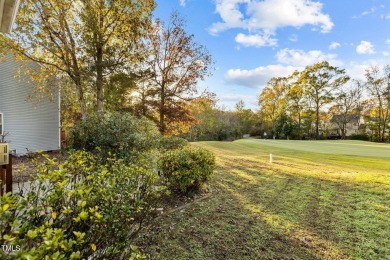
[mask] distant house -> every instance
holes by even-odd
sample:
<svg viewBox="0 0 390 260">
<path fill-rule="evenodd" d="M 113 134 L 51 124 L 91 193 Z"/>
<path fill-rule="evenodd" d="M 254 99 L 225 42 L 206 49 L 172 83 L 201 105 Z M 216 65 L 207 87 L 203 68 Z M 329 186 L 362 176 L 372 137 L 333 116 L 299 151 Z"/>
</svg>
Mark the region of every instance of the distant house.
<svg viewBox="0 0 390 260">
<path fill-rule="evenodd" d="M 55 150 L 60 148 L 60 131 L 59 96 L 55 95 L 51 98 L 46 97 L 38 100 L 33 96 L 34 84 L 26 80 L 16 77 L 22 63 L 15 61 L 12 55 L 8 55 L 0 60 L 0 134 L 6 134 L 5 139 L 10 145 L 10 150 L 22 155 L 29 151 L 41 151 Z"/>
<path fill-rule="evenodd" d="M 364 120 L 362 116 L 356 115 L 348 115 L 347 118 L 348 123 L 346 125 L 346 129 L 345 127 L 346 132 L 346 136 L 350 136 L 353 134 L 357 134 L 360 129 L 362 124 L 364 124 Z M 333 135 L 336 134 L 340 136 L 342 135 L 341 128 L 340 129 L 343 120 L 342 115 L 333 115 L 330 121 L 331 125 L 331 131 Z"/>
</svg>

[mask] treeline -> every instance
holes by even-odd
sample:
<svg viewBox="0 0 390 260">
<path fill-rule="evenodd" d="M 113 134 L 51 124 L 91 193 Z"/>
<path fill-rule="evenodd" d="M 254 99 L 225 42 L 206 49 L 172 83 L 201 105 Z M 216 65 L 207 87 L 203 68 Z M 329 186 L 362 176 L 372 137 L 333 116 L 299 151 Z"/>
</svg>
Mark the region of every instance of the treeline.
<svg viewBox="0 0 390 260">
<path fill-rule="evenodd" d="M 188 131 L 180 135 L 190 141 L 196 141 L 217 140 L 221 141 L 226 140 L 233 140 L 241 138 L 246 134 L 259 135 L 259 117 L 250 109 L 246 109 L 243 101 L 238 102 L 234 111 L 227 110 L 218 106 L 214 98 L 206 97 L 194 101 L 192 104 L 193 108 L 193 113 L 195 120 L 193 124 L 189 127 Z"/>
<path fill-rule="evenodd" d="M 230 111 L 219 108 L 212 98 L 204 99 L 197 104 L 194 115 L 195 119 L 188 132 L 182 136 L 190 140 L 231 140 L 242 138 L 244 134 L 265 138 L 288 139 L 344 139 L 348 138 L 383 142 L 389 140 L 390 122 L 390 70 L 388 66 L 381 68 L 376 66 L 368 67 L 365 72 L 364 80 L 358 80 L 352 79 L 346 74 L 344 69 L 332 66 L 325 61 L 307 67 L 301 71 L 296 71 L 290 75 L 270 79 L 260 94 L 258 99 L 259 109 L 256 113 L 249 109 L 245 109 L 243 100 L 236 104 L 236 108 Z"/>
<path fill-rule="evenodd" d="M 261 92 L 259 99 L 261 125 L 263 130 L 278 138 L 308 139 L 340 138 L 344 139 L 348 136 L 358 139 L 364 139 L 376 141 L 385 141 L 389 139 L 390 103 L 390 72 L 389 67 L 380 68 L 375 66 L 367 68 L 365 72 L 365 80 L 361 81 L 352 79 L 346 74 L 344 69 L 332 66 L 325 61 L 307 67 L 302 71 L 297 71 L 285 77 L 272 78 Z"/>
</svg>

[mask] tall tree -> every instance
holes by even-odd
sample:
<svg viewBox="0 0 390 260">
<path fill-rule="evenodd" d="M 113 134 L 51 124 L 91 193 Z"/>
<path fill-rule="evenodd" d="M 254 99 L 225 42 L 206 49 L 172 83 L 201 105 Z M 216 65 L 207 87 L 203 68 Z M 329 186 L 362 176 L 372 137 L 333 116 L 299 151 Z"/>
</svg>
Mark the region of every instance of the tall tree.
<svg viewBox="0 0 390 260">
<path fill-rule="evenodd" d="M 372 111 L 374 115 L 377 119 L 377 125 L 378 139 L 383 142 L 386 137 L 386 131 L 389 127 L 388 125 L 390 121 L 390 66 L 386 66 L 381 72 L 379 67 L 374 66 L 367 69 L 365 74 L 366 80 L 366 88 L 371 96 L 373 108 Z"/>
<path fill-rule="evenodd" d="M 319 138 L 320 112 L 321 108 L 325 105 L 333 101 L 335 92 L 338 88 L 348 82 L 349 78 L 345 73 L 345 70 L 337 67 L 332 66 L 326 61 L 321 62 L 311 66 L 307 66 L 302 72 L 299 79 L 299 83 L 303 85 L 308 96 L 314 107 L 315 113 L 315 132 L 316 138 Z"/>
<path fill-rule="evenodd" d="M 250 109 L 245 109 L 245 104 L 243 100 L 241 100 L 236 104 L 235 109 L 235 113 L 238 119 L 239 123 L 240 132 L 243 134 L 249 134 L 254 127 L 256 123 L 256 120 L 254 112 Z"/>
<path fill-rule="evenodd" d="M 286 94 L 288 90 L 288 79 L 284 77 L 275 77 L 270 79 L 265 87 L 260 94 L 259 99 L 260 112 L 265 120 L 270 124 L 273 132 L 275 132 L 275 121 L 278 116 L 285 110 L 286 106 Z"/>
<path fill-rule="evenodd" d="M 126 74 L 128 73 L 116 73 L 109 76 L 107 80 L 106 90 L 104 96 L 105 110 L 117 111 L 121 110 L 132 111 L 133 107 L 134 100 L 134 94 L 137 89 L 137 84 L 138 76 L 132 73 Z"/>
<path fill-rule="evenodd" d="M 151 82 L 152 94 L 157 98 L 156 109 L 158 113 L 158 121 L 160 130 L 163 134 L 167 132 L 167 122 L 172 121 L 172 117 L 176 116 L 175 120 L 180 120 L 184 121 L 188 119 L 186 111 L 188 107 L 185 102 L 191 100 L 197 92 L 197 84 L 199 80 L 203 80 L 206 76 L 210 75 L 210 67 L 212 64 L 211 56 L 205 47 L 194 42 L 194 35 L 187 33 L 184 28 L 185 22 L 176 11 L 174 12 L 166 24 L 157 19 L 151 27 L 148 36 L 149 55 L 147 60 L 148 68 L 154 73 Z M 182 118 L 176 118 L 179 114 L 183 116 Z"/>
<path fill-rule="evenodd" d="M 95 110 L 100 113 L 103 109 L 106 76 L 111 72 L 123 70 L 127 65 L 131 63 L 135 56 L 131 54 L 137 49 L 136 44 L 143 34 L 143 30 L 150 21 L 151 13 L 155 6 L 154 1 L 114 0 L 107 1 L 103 0 L 26 0 L 21 2 L 20 10 L 16 22 L 17 26 L 9 36 L 7 43 L 8 47 L 18 55 L 41 64 L 42 70 L 42 75 L 50 74 L 67 76 L 72 80 L 76 91 L 82 116 L 84 119 L 88 111 L 84 93 L 90 88 L 94 89 L 93 93 L 96 98 Z"/>
<path fill-rule="evenodd" d="M 289 76 L 289 87 L 287 95 L 288 109 L 290 116 L 297 122 L 298 137 L 302 138 L 302 126 L 303 114 L 308 104 L 307 102 L 307 98 L 303 84 L 299 80 L 300 72 L 296 71 Z"/>
<path fill-rule="evenodd" d="M 213 140 L 213 135 L 215 135 L 216 127 L 216 118 L 215 114 L 216 108 L 216 97 L 214 93 L 208 93 L 208 96 L 203 96 L 194 100 L 190 101 L 191 107 L 191 113 L 196 119 L 195 123 L 191 125 L 190 129 L 186 134 L 187 138 L 191 141 L 208 140 Z"/>
</svg>

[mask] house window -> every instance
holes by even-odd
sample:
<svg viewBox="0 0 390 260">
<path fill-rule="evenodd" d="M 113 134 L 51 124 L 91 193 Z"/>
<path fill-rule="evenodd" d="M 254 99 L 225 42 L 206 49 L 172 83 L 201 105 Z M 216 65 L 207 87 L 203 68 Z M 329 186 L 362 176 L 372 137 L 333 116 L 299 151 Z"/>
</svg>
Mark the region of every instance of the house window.
<svg viewBox="0 0 390 260">
<path fill-rule="evenodd" d="M 0 113 L 0 135 L 4 134 L 3 133 L 3 115 L 4 114 Z"/>
</svg>

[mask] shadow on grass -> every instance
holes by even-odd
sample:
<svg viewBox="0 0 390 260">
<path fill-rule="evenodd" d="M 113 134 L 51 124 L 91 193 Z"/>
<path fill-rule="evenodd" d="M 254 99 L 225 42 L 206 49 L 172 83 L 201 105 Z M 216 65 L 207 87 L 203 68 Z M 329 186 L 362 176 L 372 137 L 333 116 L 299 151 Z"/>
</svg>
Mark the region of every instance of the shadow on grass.
<svg viewBox="0 0 390 260">
<path fill-rule="evenodd" d="M 184 209 L 163 217 L 156 222 L 151 229 L 144 232 L 140 240 L 144 252 L 152 259 L 274 259 L 314 259 L 318 258 L 303 241 L 286 235 L 248 208 L 233 192 L 218 183 L 214 186 L 213 196 L 199 203 L 190 204 Z"/>
<path fill-rule="evenodd" d="M 390 255 L 390 239 L 389 216 L 390 196 L 389 187 L 383 185 L 344 183 L 342 181 L 328 180 L 306 175 L 301 176 L 293 173 L 285 173 L 266 165 L 259 165 L 257 170 L 253 170 L 252 160 L 238 162 L 229 160 L 224 162 L 223 167 L 219 167 L 217 178 L 218 185 L 232 193 L 244 207 L 268 222 L 287 236 L 291 238 L 300 239 L 318 256 L 322 258 L 341 258 L 345 253 L 348 257 L 361 258 L 383 258 Z"/>
<path fill-rule="evenodd" d="M 218 164 L 214 178 L 211 182 L 213 189 L 212 196 L 199 202 L 191 203 L 183 209 L 161 217 L 147 230 L 143 232 L 138 242 L 142 246 L 142 250 L 152 259 L 341 259 L 345 258 L 362 259 L 385 259 L 390 253 L 390 189 L 389 185 L 367 181 L 355 181 L 351 178 L 345 178 L 336 175 L 328 176 L 323 172 L 311 175 L 310 170 L 316 167 L 326 167 L 326 163 L 320 163 L 302 157 L 298 162 L 269 165 L 262 156 L 235 156 L 233 151 L 226 152 L 219 150 L 217 156 Z M 343 168 L 335 166 L 331 171 Z M 292 170 L 286 170 L 290 165 Z"/>
</svg>

